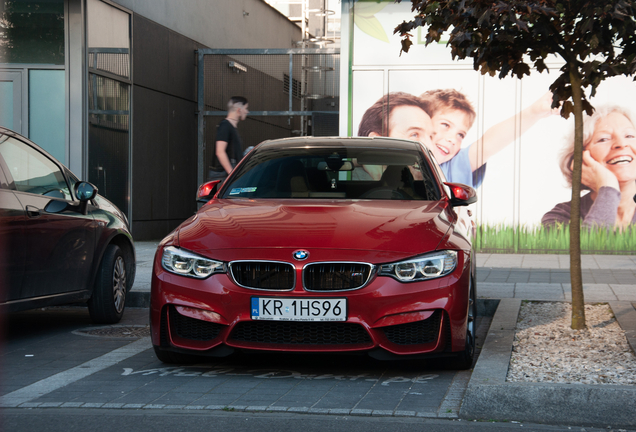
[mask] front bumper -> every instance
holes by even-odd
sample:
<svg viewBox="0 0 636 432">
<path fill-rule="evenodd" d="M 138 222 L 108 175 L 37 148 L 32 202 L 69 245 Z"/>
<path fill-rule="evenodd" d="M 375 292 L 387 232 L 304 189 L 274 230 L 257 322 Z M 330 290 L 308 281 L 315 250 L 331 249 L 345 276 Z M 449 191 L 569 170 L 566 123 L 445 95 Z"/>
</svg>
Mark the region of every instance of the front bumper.
<svg viewBox="0 0 636 432">
<path fill-rule="evenodd" d="M 298 277 L 294 290 L 284 292 L 248 289 L 239 286 L 226 274 L 217 274 L 203 280 L 180 276 L 167 272 L 160 266 L 160 251 L 156 255 L 152 281 L 151 306 L 151 335 L 153 344 L 156 348 L 202 355 L 220 355 L 232 352 L 227 347 L 245 350 L 298 352 L 384 352 L 391 356 L 422 355 L 445 355 L 464 350 L 468 304 L 468 291 L 471 267 L 468 254 L 458 253 L 458 265 L 454 272 L 444 277 L 422 282 L 402 283 L 389 277 L 375 277 L 363 288 L 351 291 L 307 292 L 302 288 L 302 277 Z M 346 298 L 348 307 L 347 321 L 342 322 L 308 322 L 252 320 L 250 313 L 251 297 Z M 299 275 L 303 268 L 300 264 L 297 269 Z"/>
</svg>

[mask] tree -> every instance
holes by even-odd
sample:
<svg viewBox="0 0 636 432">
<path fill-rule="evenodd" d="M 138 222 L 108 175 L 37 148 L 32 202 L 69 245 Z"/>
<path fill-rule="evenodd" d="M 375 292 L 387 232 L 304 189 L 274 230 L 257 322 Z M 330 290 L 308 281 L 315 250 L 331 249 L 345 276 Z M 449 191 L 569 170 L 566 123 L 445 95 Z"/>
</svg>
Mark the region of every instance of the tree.
<svg viewBox="0 0 636 432">
<path fill-rule="evenodd" d="M 443 34 L 447 33 L 453 59 L 473 58 L 473 66 L 483 74 L 505 78 L 508 74 L 520 78 L 531 73 L 531 64 L 539 73 L 547 69 L 545 62 L 550 56 L 558 56 L 565 62 L 558 77 L 550 86 L 553 96 L 553 108 L 561 107 L 561 115 L 567 119 L 573 113 L 575 120 L 575 146 L 572 181 L 572 204 L 570 228 L 570 273 L 572 289 L 572 329 L 586 328 L 581 267 L 580 233 L 581 227 L 580 202 L 583 142 L 583 111 L 591 115 L 594 109 L 588 100 L 585 90 L 593 97 L 599 84 L 609 77 L 620 75 L 632 76 L 636 71 L 636 37 L 635 2 L 630 0 L 504 0 L 411 0 L 414 19 L 397 26 L 395 30 L 402 38 L 402 52 L 407 52 L 412 44 L 410 32 L 417 27 L 426 27 L 426 44 L 440 41 Z"/>
</svg>

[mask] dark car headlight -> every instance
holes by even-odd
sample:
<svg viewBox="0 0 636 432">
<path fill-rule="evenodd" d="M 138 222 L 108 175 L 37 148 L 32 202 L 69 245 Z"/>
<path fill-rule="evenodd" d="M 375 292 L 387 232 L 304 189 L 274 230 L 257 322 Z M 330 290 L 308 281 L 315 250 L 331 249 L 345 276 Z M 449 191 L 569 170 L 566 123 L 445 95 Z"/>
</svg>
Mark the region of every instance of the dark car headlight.
<svg viewBox="0 0 636 432">
<path fill-rule="evenodd" d="M 203 279 L 215 273 L 222 273 L 226 271 L 225 263 L 206 258 L 185 250 L 171 246 L 164 249 L 162 259 L 162 266 L 166 271 L 180 275 L 193 277 Z"/>
<path fill-rule="evenodd" d="M 379 275 L 392 277 L 402 282 L 420 281 L 432 279 L 444 276 L 450 274 L 457 266 L 457 251 L 446 250 L 448 251 L 439 251 L 424 255 L 420 257 L 400 262 L 388 264 L 384 264 L 380 266 Z"/>
</svg>

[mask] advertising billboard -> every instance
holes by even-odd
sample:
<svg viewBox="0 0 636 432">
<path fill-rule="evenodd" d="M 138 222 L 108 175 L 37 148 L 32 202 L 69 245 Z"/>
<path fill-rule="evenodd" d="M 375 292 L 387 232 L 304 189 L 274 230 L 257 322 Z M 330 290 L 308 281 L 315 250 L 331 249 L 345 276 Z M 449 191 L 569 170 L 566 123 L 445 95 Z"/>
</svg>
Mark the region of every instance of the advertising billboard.
<svg viewBox="0 0 636 432">
<path fill-rule="evenodd" d="M 348 112 L 347 123 L 341 123 L 341 135 L 398 135 L 406 130 L 408 134 L 400 137 L 420 140 L 417 133 L 431 134 L 432 138 L 426 143 L 442 166 L 448 180 L 472 185 L 478 191 L 479 201 L 472 210 L 478 227 L 477 248 L 484 252 L 563 252 L 568 250 L 569 233 L 567 228 L 571 190 L 568 178 L 568 151 L 573 145 L 574 118 L 564 119 L 551 107 L 550 84 L 557 78 L 562 62 L 556 57 L 546 63 L 550 72 L 539 73 L 535 70 L 521 80 L 511 77 L 500 79 L 474 71 L 472 60 L 455 61 L 444 41 L 426 46 L 422 27 L 413 32 L 413 44 L 408 53 L 401 53 L 400 37 L 392 32 L 399 23 L 412 20 L 411 1 L 343 1 L 343 33 L 342 50 L 350 65 L 341 99 L 341 112 Z M 636 251 L 636 231 L 631 228 L 636 221 L 633 198 L 636 188 L 636 138 L 631 113 L 636 113 L 636 84 L 628 77 L 614 77 L 602 83 L 590 101 L 597 110 L 596 117 L 587 120 L 588 142 L 584 168 L 583 225 L 589 228 L 582 232 L 582 249 L 588 252 L 603 253 L 630 253 Z M 415 133 L 406 123 L 417 122 L 416 103 L 410 97 L 425 101 L 421 107 L 431 119 L 423 122 Z M 374 116 L 382 116 L 382 127 L 372 132 L 368 120 Z M 598 138 L 609 129 L 610 136 Z M 611 150 L 622 145 L 625 151 Z M 413 108 L 399 110 L 405 105 Z M 588 145 L 593 138 L 596 145 Z"/>
</svg>

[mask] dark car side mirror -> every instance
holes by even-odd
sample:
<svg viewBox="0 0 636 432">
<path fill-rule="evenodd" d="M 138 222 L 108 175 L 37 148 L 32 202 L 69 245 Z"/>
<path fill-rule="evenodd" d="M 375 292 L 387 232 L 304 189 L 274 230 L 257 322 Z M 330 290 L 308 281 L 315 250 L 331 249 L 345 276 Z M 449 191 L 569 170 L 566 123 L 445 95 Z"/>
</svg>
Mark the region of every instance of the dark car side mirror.
<svg viewBox="0 0 636 432">
<path fill-rule="evenodd" d="M 208 202 L 213 198 L 217 191 L 218 187 L 222 180 L 213 180 L 200 185 L 197 192 L 197 203 L 200 203 L 199 207 L 204 204 Z"/>
<path fill-rule="evenodd" d="M 466 206 L 475 203 L 477 200 L 477 194 L 475 190 L 471 187 L 464 184 L 458 183 L 445 182 L 444 184 L 449 187 L 452 195 L 450 202 L 451 206 Z"/>
<path fill-rule="evenodd" d="M 93 199 L 94 199 L 98 192 L 98 188 L 88 182 L 82 181 L 75 184 L 74 189 L 75 194 L 76 198 L 80 201 L 79 210 L 83 215 L 87 215 L 88 202 Z"/>
</svg>

